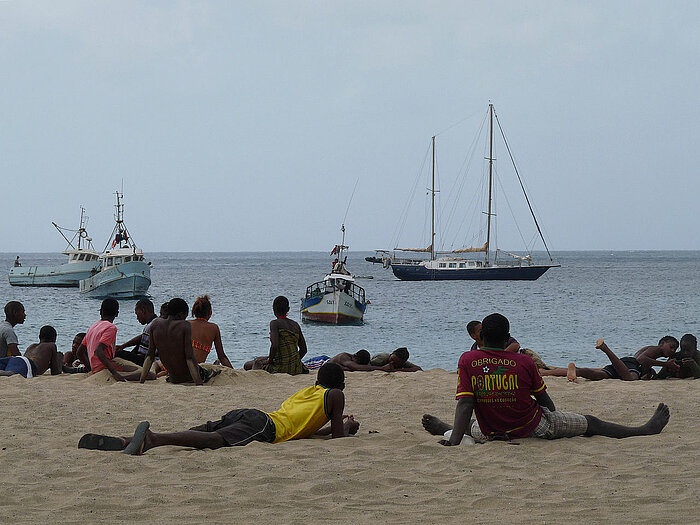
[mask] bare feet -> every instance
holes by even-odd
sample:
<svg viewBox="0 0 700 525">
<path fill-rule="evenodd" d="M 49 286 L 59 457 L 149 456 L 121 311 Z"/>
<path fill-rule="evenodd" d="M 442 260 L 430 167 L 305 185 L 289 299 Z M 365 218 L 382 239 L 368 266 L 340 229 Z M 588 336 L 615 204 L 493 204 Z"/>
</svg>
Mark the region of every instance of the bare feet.
<svg viewBox="0 0 700 525">
<path fill-rule="evenodd" d="M 573 362 L 568 364 L 567 371 L 567 378 L 569 382 L 577 382 L 576 366 Z"/>
<path fill-rule="evenodd" d="M 604 351 L 609 350 L 609 349 L 603 339 L 597 339 L 596 344 L 596 349 L 599 349 Z"/>
<path fill-rule="evenodd" d="M 428 414 L 424 414 L 422 418 L 422 424 L 425 430 L 431 433 L 429 434 L 442 436 L 447 431 L 452 429 L 452 426 L 444 422 L 438 418 L 434 416 Z"/>
<path fill-rule="evenodd" d="M 660 403 L 657 408 L 655 412 L 650 419 L 644 426 L 649 434 L 656 434 L 660 433 L 662 429 L 666 426 L 669 421 L 670 417 L 670 412 L 668 407 L 664 403 Z"/>
</svg>

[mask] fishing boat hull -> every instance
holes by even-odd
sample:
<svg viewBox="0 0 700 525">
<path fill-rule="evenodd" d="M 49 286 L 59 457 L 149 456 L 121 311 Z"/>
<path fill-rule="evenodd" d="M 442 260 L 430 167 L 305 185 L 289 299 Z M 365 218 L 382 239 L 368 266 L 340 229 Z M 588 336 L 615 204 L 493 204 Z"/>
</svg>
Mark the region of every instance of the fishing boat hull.
<svg viewBox="0 0 700 525">
<path fill-rule="evenodd" d="M 346 293 L 338 290 L 302 299 L 301 311 L 302 321 L 333 324 L 359 324 L 363 323 L 363 318 L 367 304 L 355 299 Z"/>
<path fill-rule="evenodd" d="M 93 270 L 99 269 L 99 263 L 96 261 L 86 262 L 69 263 L 53 266 L 24 266 L 11 268 L 8 276 L 9 284 L 13 286 L 42 287 L 78 287 L 80 280 L 89 278 Z"/>
<path fill-rule="evenodd" d="M 151 283 L 150 272 L 150 267 L 146 262 L 138 261 L 120 264 L 100 271 L 91 277 L 80 281 L 80 293 L 88 297 L 101 298 L 135 298 L 145 296 Z"/>
<path fill-rule="evenodd" d="M 540 277 L 549 269 L 558 265 L 501 266 L 489 266 L 451 269 L 447 268 L 429 268 L 422 264 L 400 264 L 392 263 L 391 267 L 394 274 L 400 280 L 420 281 L 429 280 L 536 280 Z"/>
</svg>

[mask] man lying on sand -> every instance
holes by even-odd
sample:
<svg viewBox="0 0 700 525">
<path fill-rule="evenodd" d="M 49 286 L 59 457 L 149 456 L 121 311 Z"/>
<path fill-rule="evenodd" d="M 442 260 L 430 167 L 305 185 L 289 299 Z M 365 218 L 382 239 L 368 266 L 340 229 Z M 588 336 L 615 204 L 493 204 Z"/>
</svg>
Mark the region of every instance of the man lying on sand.
<svg viewBox="0 0 700 525">
<path fill-rule="evenodd" d="M 674 373 L 680 369 L 674 360 L 658 361 L 659 357 L 669 357 L 675 352 L 679 345 L 678 340 L 671 336 L 663 336 L 657 346 L 647 346 L 642 348 L 632 357 L 618 358 L 609 348 L 601 338 L 596 341 L 596 348 L 602 350 L 612 363 L 602 368 L 578 368 L 574 363 L 570 363 L 567 368 L 556 368 L 541 371 L 542 376 L 566 376 L 569 381 L 576 382 L 578 377 L 582 377 L 594 381 L 606 379 L 621 379 L 627 381 L 652 378 L 655 373 L 651 367 L 660 366 L 667 369 Z"/>
<path fill-rule="evenodd" d="M 669 361 L 674 360 L 679 368 L 675 372 L 668 367 L 663 367 L 656 377 L 658 379 L 665 379 L 670 377 L 683 378 L 691 378 L 695 379 L 700 378 L 700 353 L 697 349 L 697 340 L 695 336 L 691 334 L 685 334 L 680 341 L 680 350 L 669 357 Z"/>
<path fill-rule="evenodd" d="M 173 298 L 168 304 L 168 319 L 156 318 L 151 322 L 150 331 L 149 347 L 139 381 L 143 383 L 151 375 L 150 371 L 157 354 L 168 373 L 168 381 L 172 383 L 193 383 L 200 386 L 222 372 L 220 370 L 212 371 L 205 369 L 198 364 L 195 358 L 192 346 L 191 325 L 186 319 L 190 309 L 182 298 Z"/>
<path fill-rule="evenodd" d="M 26 378 L 30 378 L 44 374 L 50 367 L 51 371 L 51 375 L 61 374 L 63 354 L 58 351 L 55 343 L 57 335 L 56 330 L 51 326 L 44 326 L 40 329 L 39 336 L 40 343 L 31 344 L 26 350 L 24 356 L 5 357 L 0 359 L 0 376 L 9 376 L 17 374 Z"/>
<path fill-rule="evenodd" d="M 341 366 L 344 371 L 377 371 L 392 372 L 401 371 L 410 372 L 423 370 L 418 366 L 413 364 L 408 361 L 409 354 L 407 349 L 404 347 L 398 349 L 391 353 L 383 353 L 377 354 L 370 359 L 370 355 L 367 350 L 362 349 L 353 354 L 346 352 L 342 352 L 332 357 L 324 355 L 314 357 L 304 362 L 305 366 L 310 369 L 316 369 L 328 362 L 335 363 Z"/>
<path fill-rule="evenodd" d="M 439 443 L 446 446 L 459 445 L 466 433 L 479 443 L 494 439 L 505 439 L 535 437 L 549 439 L 566 437 L 599 435 L 618 438 L 656 434 L 660 433 L 669 420 L 669 409 L 661 402 L 647 424 L 637 427 L 628 427 L 603 421 L 593 416 L 557 411 L 546 390 L 546 386 L 531 358 L 525 355 L 504 352 L 509 336 L 509 321 L 501 314 L 492 314 L 483 319 L 482 332 L 483 346 L 480 350 L 466 352 L 461 356 L 458 366 L 459 379 L 454 427 L 431 415 L 425 414 L 422 419 L 423 427 L 432 434 L 445 436 Z M 476 412 L 476 421 L 470 419 L 472 412 Z"/>
<path fill-rule="evenodd" d="M 422 371 L 421 367 L 408 361 L 410 355 L 408 349 L 405 347 L 400 347 L 390 353 L 380 353 L 373 356 L 370 361 L 370 365 L 382 367 L 380 369 L 389 372 L 399 371 L 402 372 L 411 372 Z"/>
<path fill-rule="evenodd" d="M 267 413 L 254 409 L 238 409 L 225 414 L 220 420 L 196 426 L 184 431 L 172 433 L 152 433 L 147 422 L 140 423 L 132 437 L 114 437 L 91 434 L 84 435 L 79 441 L 78 448 L 106 450 L 123 450 L 126 454 L 138 455 L 157 446 L 172 445 L 202 449 L 215 449 L 226 446 L 243 446 L 255 441 L 275 443 L 317 435 L 330 435 L 334 439 L 357 433 L 360 424 L 351 416 L 343 416 L 345 401 L 343 390 L 345 386 L 343 369 L 338 365 L 329 363 L 319 369 L 315 385 L 300 390 L 283 402 L 281 408 L 275 412 Z M 330 426 L 322 429 L 329 420 Z"/>
</svg>

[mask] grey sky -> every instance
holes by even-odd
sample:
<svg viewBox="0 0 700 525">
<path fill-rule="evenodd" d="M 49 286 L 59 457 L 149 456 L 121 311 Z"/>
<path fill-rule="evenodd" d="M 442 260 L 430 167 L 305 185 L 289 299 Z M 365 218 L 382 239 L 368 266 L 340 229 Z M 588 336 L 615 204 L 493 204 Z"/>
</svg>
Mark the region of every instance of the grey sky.
<svg viewBox="0 0 700 525">
<path fill-rule="evenodd" d="M 113 191 L 124 181 L 127 225 L 143 251 L 326 250 L 338 241 L 338 231 L 357 177 L 359 182 L 346 222 L 351 249 L 388 248 L 432 134 L 448 129 L 437 138 L 442 196 L 454 177 L 489 99 L 494 102 L 553 250 L 599 249 L 700 249 L 695 208 L 698 193 L 700 86 L 699 4 L 694 2 L 279 2 L 0 1 L 0 171 L 2 175 L 2 251 L 58 251 L 65 246 L 49 223 L 74 226 L 82 203 L 88 210 L 91 234 L 101 249 L 112 226 Z M 424 210 L 420 195 L 401 241 L 405 245 L 422 243 Z M 502 248 L 520 250 L 523 244 L 499 232 Z M 478 116 L 448 130 L 454 124 L 471 115 Z"/>
</svg>

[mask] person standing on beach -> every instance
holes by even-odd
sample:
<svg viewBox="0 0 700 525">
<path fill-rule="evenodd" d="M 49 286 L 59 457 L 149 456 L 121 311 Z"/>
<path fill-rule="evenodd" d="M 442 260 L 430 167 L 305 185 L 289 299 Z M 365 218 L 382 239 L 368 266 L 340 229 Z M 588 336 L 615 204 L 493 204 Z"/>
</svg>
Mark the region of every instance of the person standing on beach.
<svg viewBox="0 0 700 525">
<path fill-rule="evenodd" d="M 343 391 L 345 387 L 344 372 L 339 365 L 328 363 L 319 368 L 316 383 L 297 392 L 284 401 L 279 410 L 268 413 L 255 409 L 239 409 L 228 412 L 219 421 L 211 421 L 176 433 L 154 433 L 149 430 L 150 422 L 141 422 L 132 437 L 116 437 L 94 434 L 84 434 L 78 444 L 78 448 L 117 451 L 122 449 L 125 454 L 138 455 L 157 446 L 171 445 L 201 449 L 216 449 L 228 446 L 244 446 L 254 441 L 277 443 L 319 435 L 340 438 L 356 434 L 360 424 L 351 416 L 344 415 L 345 399 Z M 329 420 L 330 426 L 322 429 Z"/>
<path fill-rule="evenodd" d="M 11 356 L 21 356 L 18 345 L 18 339 L 13 327 L 19 324 L 23 324 L 26 318 L 24 306 L 19 301 L 10 301 L 5 306 L 4 311 L 6 319 L 0 323 L 0 357 Z"/>
<path fill-rule="evenodd" d="M 189 383 L 193 382 L 197 385 L 202 385 L 220 373 L 220 369 L 213 372 L 200 366 L 195 359 L 192 347 L 192 335 L 190 322 L 185 321 L 190 310 L 187 304 L 182 298 L 174 298 L 168 302 L 168 319 L 158 318 L 152 321 L 148 353 L 142 371 L 140 380 L 141 384 L 146 380 L 157 354 L 168 373 L 168 381 L 172 383 Z"/>
<path fill-rule="evenodd" d="M 208 355 L 213 345 L 216 349 L 218 361 L 217 363 L 230 368 L 234 368 L 224 352 L 219 326 L 214 323 L 208 322 L 212 315 L 212 306 L 208 295 L 197 297 L 192 307 L 192 316 L 196 318 L 190 321 L 192 332 L 192 345 L 194 354 L 198 363 L 202 363 L 206 361 Z"/>
<path fill-rule="evenodd" d="M 457 404 L 453 427 L 433 415 L 425 414 L 422 419 L 423 427 L 432 434 L 445 436 L 439 443 L 446 446 L 459 445 L 465 434 L 469 434 L 477 443 L 495 439 L 507 439 L 533 437 L 549 439 L 568 437 L 598 435 L 617 438 L 657 434 L 665 427 L 669 420 L 669 408 L 661 402 L 647 423 L 638 427 L 629 427 L 603 421 L 594 416 L 558 411 L 546 390 L 546 386 L 534 362 L 529 356 L 504 352 L 509 338 L 509 322 L 503 315 L 495 313 L 483 319 L 481 335 L 484 345 L 478 350 L 465 352 L 459 360 L 458 375 Z M 477 420 L 470 420 L 474 411 Z"/>
<path fill-rule="evenodd" d="M 149 346 L 150 332 L 150 327 L 153 320 L 157 318 L 154 309 L 153 303 L 147 298 L 142 298 L 135 304 L 134 311 L 139 323 L 144 326 L 141 334 L 133 338 L 121 345 L 117 345 L 115 349 L 115 356 L 132 362 L 139 366 L 143 366 Z M 127 351 L 123 348 L 136 347 L 131 351 Z"/>
<path fill-rule="evenodd" d="M 141 375 L 136 367 L 123 363 L 115 362 L 115 352 L 117 328 L 113 323 L 119 312 L 119 304 L 117 300 L 112 298 L 108 298 L 102 301 L 100 312 L 100 321 L 95 322 L 88 330 L 84 339 L 77 351 L 78 356 L 87 354 L 87 358 L 92 374 L 107 369 L 116 381 L 136 381 L 140 379 Z M 149 379 L 155 379 L 155 375 L 151 374 Z"/>
<path fill-rule="evenodd" d="M 662 337 L 657 345 L 643 347 L 632 357 L 618 358 L 601 338 L 596 341 L 596 348 L 604 352 L 612 363 L 602 368 L 579 368 L 574 363 L 570 363 L 567 368 L 554 368 L 540 372 L 544 376 L 566 376 L 570 382 L 576 382 L 579 376 L 593 381 L 608 379 L 621 379 L 625 381 L 633 381 L 641 379 L 651 379 L 655 374 L 652 366 L 660 366 L 664 369 L 668 368 L 671 373 L 677 372 L 679 367 L 674 360 L 659 361 L 658 358 L 662 356 L 668 358 L 676 351 L 679 345 L 678 340 L 671 335 Z"/>
</svg>

